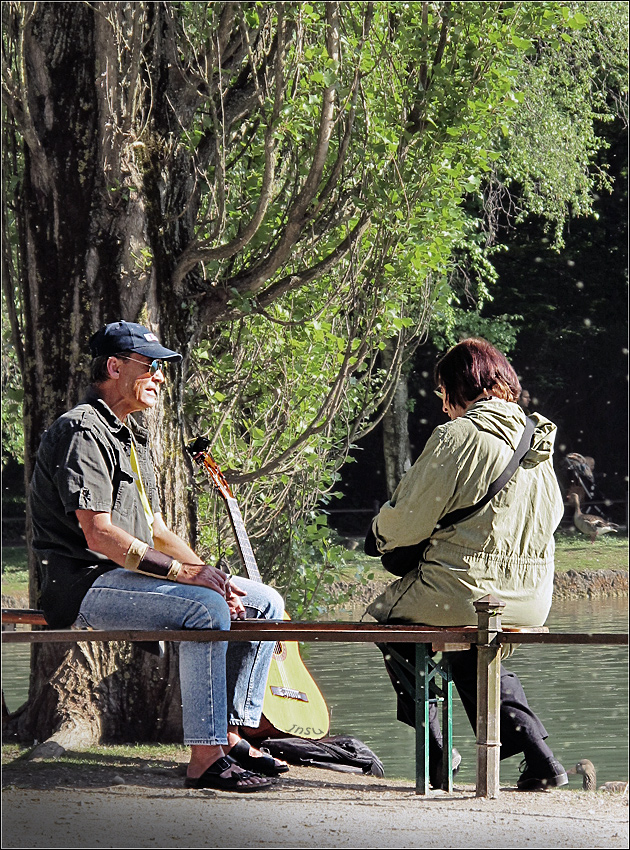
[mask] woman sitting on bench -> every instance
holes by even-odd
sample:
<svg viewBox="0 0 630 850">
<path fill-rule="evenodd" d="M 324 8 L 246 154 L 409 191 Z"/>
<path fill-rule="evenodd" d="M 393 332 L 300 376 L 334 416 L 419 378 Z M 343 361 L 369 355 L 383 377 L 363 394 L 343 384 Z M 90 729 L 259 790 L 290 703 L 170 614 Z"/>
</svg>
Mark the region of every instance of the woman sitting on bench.
<svg viewBox="0 0 630 850">
<path fill-rule="evenodd" d="M 505 626 L 543 626 L 551 605 L 554 568 L 554 532 L 563 514 L 563 502 L 552 465 L 556 425 L 538 414 L 531 414 L 533 437 L 523 436 L 528 417 L 517 403 L 521 390 L 517 375 L 503 354 L 483 339 L 465 339 L 447 352 L 434 369 L 437 391 L 450 422 L 435 428 L 418 460 L 405 475 L 393 495 L 373 521 L 366 542 L 366 553 L 381 556 L 385 567 L 401 577 L 368 607 L 368 613 L 381 623 L 406 622 L 438 626 L 466 626 L 478 623 L 473 602 L 489 593 L 506 603 L 501 619 Z M 501 669 L 501 759 L 523 752 L 525 764 L 516 786 L 521 790 L 539 790 L 568 783 L 567 774 L 546 743 L 547 731 L 529 707 L 521 683 L 513 673 Z M 454 681 L 474 730 L 476 723 L 476 646 L 465 652 L 448 653 Z M 429 764 L 431 785 L 437 785 L 442 756 L 442 740 L 435 705 L 430 710 Z M 416 719 L 413 700 L 398 688 L 398 719 L 413 726 Z M 387 667 L 396 688 L 396 677 Z"/>
</svg>

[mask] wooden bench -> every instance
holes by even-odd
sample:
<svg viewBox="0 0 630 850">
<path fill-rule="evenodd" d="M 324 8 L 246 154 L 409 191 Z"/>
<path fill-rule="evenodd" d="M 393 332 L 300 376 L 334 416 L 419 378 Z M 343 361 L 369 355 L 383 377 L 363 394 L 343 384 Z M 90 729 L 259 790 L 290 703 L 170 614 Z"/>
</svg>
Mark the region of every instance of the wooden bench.
<svg viewBox="0 0 630 850">
<path fill-rule="evenodd" d="M 254 620 L 233 622 L 230 631 L 208 630 L 100 630 L 48 629 L 42 612 L 25 609 L 2 609 L 2 623 L 45 627 L 38 631 L 3 631 L 3 643 L 122 641 L 141 642 L 170 641 L 196 641 L 283 640 L 307 642 L 357 642 L 381 644 L 416 643 L 416 660 L 411 679 L 416 707 L 416 794 L 427 794 L 429 789 L 428 750 L 428 713 L 431 700 L 441 700 L 444 749 L 442 789 L 452 793 L 452 682 L 448 664 L 434 659 L 431 653 L 464 650 L 475 644 L 478 648 L 477 691 L 477 760 L 476 793 L 478 797 L 497 797 L 499 790 L 500 728 L 499 723 L 501 646 L 505 644 L 549 643 L 554 644 L 628 645 L 628 634 L 584 634 L 576 633 L 550 634 L 545 627 L 534 629 L 501 628 L 501 613 L 504 603 L 488 595 L 476 603 L 478 626 L 439 628 L 411 624 L 337 623 Z M 441 678 L 441 687 L 437 686 L 436 677 Z"/>
</svg>

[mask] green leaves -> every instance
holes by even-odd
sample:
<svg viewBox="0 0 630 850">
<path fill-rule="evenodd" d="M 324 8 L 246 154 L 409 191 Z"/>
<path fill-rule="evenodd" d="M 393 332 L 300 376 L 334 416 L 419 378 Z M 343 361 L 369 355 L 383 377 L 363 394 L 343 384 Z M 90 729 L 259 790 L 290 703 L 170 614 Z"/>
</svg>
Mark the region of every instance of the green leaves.
<svg viewBox="0 0 630 850">
<path fill-rule="evenodd" d="M 518 48 L 518 50 L 525 52 L 534 52 L 534 46 L 533 42 L 529 39 L 522 38 L 515 34 L 512 37 L 512 44 Z"/>
<path fill-rule="evenodd" d="M 466 310 L 489 300 L 494 280 L 490 250 L 505 211 L 545 215 L 559 246 L 566 217 L 591 213 L 593 190 L 608 183 L 597 163 L 599 123 L 608 118 L 617 93 L 627 88 L 621 4 L 444 2 L 179 4 L 154 4 L 167 21 L 168 63 L 147 32 L 137 42 L 142 75 L 117 68 L 126 114 L 109 116 L 121 142 L 121 161 L 138 171 L 137 209 L 151 209 L 151 248 L 136 257 L 143 272 L 155 261 L 163 316 L 173 314 L 173 327 L 194 331 L 190 378 L 182 392 L 186 427 L 207 434 L 239 493 L 256 537 L 280 543 L 333 487 L 340 464 L 393 385 L 379 355 L 389 339 L 410 352 L 432 322 L 434 334 L 446 342 L 463 329 L 478 329 L 509 346 L 518 314 L 510 312 L 491 326 Z M 299 545 L 307 548 L 325 545 L 322 528 L 310 516 Z M 264 568 L 282 572 L 270 545 Z M 358 221 L 366 226 L 352 239 Z"/>
</svg>

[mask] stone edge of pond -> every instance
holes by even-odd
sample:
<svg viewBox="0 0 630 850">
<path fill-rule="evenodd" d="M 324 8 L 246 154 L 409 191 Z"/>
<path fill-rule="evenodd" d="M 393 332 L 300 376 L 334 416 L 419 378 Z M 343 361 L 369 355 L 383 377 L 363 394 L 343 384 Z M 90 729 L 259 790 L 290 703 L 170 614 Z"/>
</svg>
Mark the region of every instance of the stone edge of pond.
<svg viewBox="0 0 630 850">
<path fill-rule="evenodd" d="M 607 598 L 623 597 L 628 596 L 628 571 L 623 569 L 577 570 L 570 569 L 564 572 L 556 573 L 554 577 L 554 585 L 553 598 L 557 600 Z M 386 589 L 389 583 L 381 581 L 369 582 L 363 585 L 345 581 L 338 581 L 331 585 L 332 593 L 344 597 L 351 595 L 353 605 L 367 604 Z"/>
<path fill-rule="evenodd" d="M 554 577 L 554 598 L 559 599 L 622 597 L 628 595 L 628 571 L 620 569 L 582 570 L 575 570 L 571 569 L 564 572 L 556 573 Z"/>
</svg>

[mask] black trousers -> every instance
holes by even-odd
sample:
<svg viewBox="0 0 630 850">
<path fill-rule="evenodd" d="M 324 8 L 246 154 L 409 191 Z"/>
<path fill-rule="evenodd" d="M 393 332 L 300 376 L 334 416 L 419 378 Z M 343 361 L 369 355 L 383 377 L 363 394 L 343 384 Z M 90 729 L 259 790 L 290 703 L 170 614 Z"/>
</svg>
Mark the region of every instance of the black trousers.
<svg viewBox="0 0 630 850">
<path fill-rule="evenodd" d="M 530 764 L 550 757 L 551 751 L 544 742 L 548 733 L 536 714 L 530 708 L 520 680 L 514 673 L 507 670 L 501 664 L 500 687 L 500 720 L 501 760 L 522 752 Z M 444 653 L 444 657 L 450 661 L 453 682 L 460 697 L 474 733 L 476 734 L 477 684 L 477 647 L 473 646 L 468 651 Z M 384 655 L 386 668 L 397 694 L 397 719 L 415 728 L 415 700 L 400 681 L 399 671 L 394 669 L 388 657 L 390 649 L 389 645 L 378 645 Z M 442 738 L 437 707 L 433 702 L 429 709 L 429 763 L 436 765 L 442 753 Z M 393 644 L 391 648 L 415 666 L 415 644 Z M 415 683 L 410 675 L 406 683 L 411 686 L 411 692 L 415 693 Z"/>
</svg>

